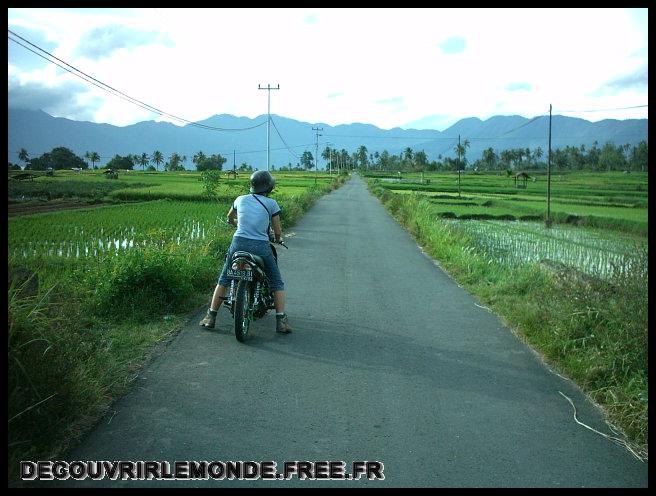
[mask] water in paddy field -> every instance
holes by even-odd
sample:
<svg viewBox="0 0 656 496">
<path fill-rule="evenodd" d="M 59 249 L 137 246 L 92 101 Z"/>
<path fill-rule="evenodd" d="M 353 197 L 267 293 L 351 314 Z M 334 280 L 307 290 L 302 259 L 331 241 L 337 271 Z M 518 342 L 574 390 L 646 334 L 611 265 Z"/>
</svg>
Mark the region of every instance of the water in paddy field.
<svg viewBox="0 0 656 496">
<path fill-rule="evenodd" d="M 28 257 L 39 256 L 46 256 L 66 258 L 96 257 L 102 255 L 113 253 L 117 255 L 126 250 L 162 241 L 161 237 L 152 238 L 132 226 L 121 229 L 108 235 L 103 227 L 93 233 L 85 233 L 83 228 L 75 226 L 70 231 L 70 239 L 61 241 L 31 241 L 13 248 L 9 254 L 16 256 Z M 206 238 L 206 229 L 201 221 L 187 221 L 180 228 L 170 229 L 168 239 L 178 245 L 190 240 L 201 240 Z"/>
<path fill-rule="evenodd" d="M 633 238 L 625 234 L 565 225 L 553 225 L 548 229 L 543 223 L 535 222 L 485 220 L 448 220 L 447 222 L 465 231 L 471 235 L 477 247 L 491 259 L 509 265 L 531 262 L 551 261 L 561 263 L 597 277 L 608 278 L 616 274 L 628 271 L 640 262 L 638 256 L 640 250 L 647 251 L 647 242 L 638 238 Z"/>
</svg>

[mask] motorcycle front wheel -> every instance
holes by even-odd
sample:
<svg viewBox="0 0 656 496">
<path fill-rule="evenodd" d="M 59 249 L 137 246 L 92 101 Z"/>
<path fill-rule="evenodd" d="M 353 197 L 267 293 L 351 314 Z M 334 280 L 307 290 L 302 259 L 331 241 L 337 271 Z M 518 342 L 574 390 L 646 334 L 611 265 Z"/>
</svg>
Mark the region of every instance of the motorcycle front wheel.
<svg viewBox="0 0 656 496">
<path fill-rule="evenodd" d="M 253 293 L 252 285 L 247 281 L 241 279 L 238 283 L 236 291 L 236 297 L 234 307 L 234 326 L 236 339 L 243 343 L 248 332 L 250 324 L 252 318 L 251 313 L 252 309 L 251 309 Z"/>
</svg>

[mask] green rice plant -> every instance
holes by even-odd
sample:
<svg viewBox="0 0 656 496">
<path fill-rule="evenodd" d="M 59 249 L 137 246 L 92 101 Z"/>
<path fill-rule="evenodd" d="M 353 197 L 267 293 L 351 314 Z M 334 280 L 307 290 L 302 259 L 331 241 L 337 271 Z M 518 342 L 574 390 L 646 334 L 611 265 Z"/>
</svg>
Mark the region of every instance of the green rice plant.
<svg viewBox="0 0 656 496">
<path fill-rule="evenodd" d="M 456 226 L 467 231 L 471 236 L 472 243 L 479 247 L 487 256 L 499 263 L 515 266 L 525 263 L 549 261 L 567 265 L 593 276 L 608 278 L 618 271 L 624 274 L 636 261 L 634 254 L 642 247 L 646 247 L 646 241 L 639 238 L 629 239 L 625 236 L 612 235 L 592 229 L 558 225 L 547 228 L 541 223 L 489 221 L 475 221 L 454 221 Z"/>
<path fill-rule="evenodd" d="M 143 204 L 115 205 L 88 210 L 62 211 L 9 218 L 9 255 L 30 258 L 41 256 L 56 256 L 72 258 L 95 257 L 120 253 L 128 249 L 153 243 L 158 244 L 168 241 L 181 243 L 187 240 L 202 239 L 211 231 L 225 229 L 218 220 L 225 215 L 230 205 L 226 203 L 196 202 L 172 202 L 167 199 Z M 166 232 L 166 239 L 161 238 Z"/>
</svg>

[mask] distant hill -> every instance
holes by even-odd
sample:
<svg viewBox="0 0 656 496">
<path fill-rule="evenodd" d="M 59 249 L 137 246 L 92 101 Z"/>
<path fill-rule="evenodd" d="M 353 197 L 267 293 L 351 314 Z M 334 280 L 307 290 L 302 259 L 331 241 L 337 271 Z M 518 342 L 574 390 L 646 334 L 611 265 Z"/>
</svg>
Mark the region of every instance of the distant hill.
<svg viewBox="0 0 656 496">
<path fill-rule="evenodd" d="M 147 121 L 123 127 L 52 117 L 45 112 L 8 108 L 8 161 L 19 164 L 18 151 L 24 147 L 31 157 L 36 157 L 59 146 L 65 146 L 81 157 L 88 151 L 95 151 L 102 157 L 98 165 L 103 165 L 115 155 L 151 153 L 158 149 L 167 158 L 174 152 L 187 156 L 186 167 L 193 170 L 192 156 L 200 150 L 207 155 L 219 153 L 228 159 L 224 167 L 231 168 L 234 160 L 237 168 L 243 161 L 259 169 L 267 168 L 267 137 L 266 114 L 253 119 L 225 114 L 213 116 L 198 123 L 217 128 L 228 129 L 254 128 L 242 131 L 212 131 L 189 125 L 183 126 Z M 358 123 L 333 126 L 320 123 L 307 123 L 272 114 L 272 125 L 270 131 L 271 163 L 277 168 L 289 164 L 296 165 L 305 149 L 315 154 L 316 133 L 312 127 L 323 128 L 319 141 L 319 154 L 329 142 L 332 148 L 345 149 L 351 153 L 364 144 L 371 154 L 385 150 L 396 155 L 408 147 L 426 152 L 431 161 L 441 157 L 454 157 L 459 135 L 471 143 L 466 155 L 470 162 L 480 158 L 484 149 L 491 147 L 497 151 L 512 148 L 548 148 L 548 115 L 534 120 L 519 116 L 495 116 L 483 121 L 477 118 L 462 119 L 444 131 L 394 128 L 386 131 L 370 124 Z M 648 119 L 590 121 L 557 115 L 552 118 L 552 147 L 591 145 L 596 141 L 601 146 L 608 141 L 618 144 L 634 145 L 648 137 Z M 325 166 L 325 160 L 319 159 L 320 168 Z"/>
</svg>

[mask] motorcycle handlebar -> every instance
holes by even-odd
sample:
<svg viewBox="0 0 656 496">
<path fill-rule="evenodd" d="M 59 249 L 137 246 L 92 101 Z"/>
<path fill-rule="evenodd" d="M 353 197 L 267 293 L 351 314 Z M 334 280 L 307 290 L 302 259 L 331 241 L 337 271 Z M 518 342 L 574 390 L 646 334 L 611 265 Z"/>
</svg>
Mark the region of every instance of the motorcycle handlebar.
<svg viewBox="0 0 656 496">
<path fill-rule="evenodd" d="M 277 244 L 281 245 L 287 249 L 289 249 L 289 248 L 281 239 L 279 242 L 271 241 L 269 242 L 273 244 Z"/>
</svg>

